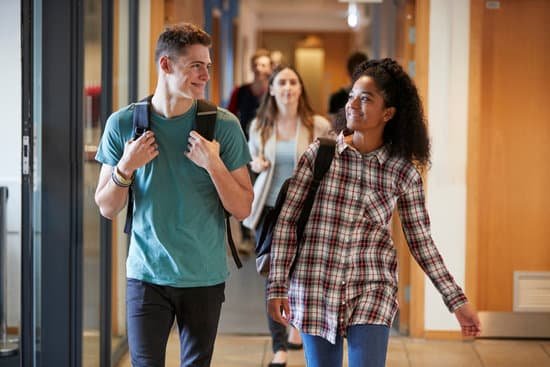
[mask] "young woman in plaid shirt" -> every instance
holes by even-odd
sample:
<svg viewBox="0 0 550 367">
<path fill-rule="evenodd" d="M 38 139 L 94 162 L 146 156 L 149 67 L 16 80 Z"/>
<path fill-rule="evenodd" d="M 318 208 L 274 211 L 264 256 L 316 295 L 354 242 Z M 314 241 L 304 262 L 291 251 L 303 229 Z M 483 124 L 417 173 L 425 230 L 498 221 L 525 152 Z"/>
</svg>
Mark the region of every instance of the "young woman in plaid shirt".
<svg viewBox="0 0 550 367">
<path fill-rule="evenodd" d="M 389 226 L 393 210 L 397 205 L 410 251 L 441 294 L 448 309 L 455 314 L 464 336 L 477 336 L 480 332 L 480 322 L 463 292 L 447 269 L 431 237 L 429 216 L 426 210 L 423 183 L 419 172 L 429 166 L 430 146 L 421 102 L 413 81 L 393 59 L 383 59 L 364 62 L 354 71 L 353 84 L 345 109 L 346 131 L 339 135 L 334 160 L 320 187 L 303 237 L 295 270 L 289 280 L 289 269 L 296 252 L 296 223 L 312 178 L 312 170 L 319 143 L 313 143 L 300 159 L 274 234 L 271 253 L 271 265 L 268 283 L 268 308 L 273 319 L 283 324 L 290 323 L 301 330 L 308 367 L 341 366 L 343 358 L 343 337 L 348 339 L 349 367 L 384 366 L 390 328 L 397 309 L 397 260 Z"/>
</svg>

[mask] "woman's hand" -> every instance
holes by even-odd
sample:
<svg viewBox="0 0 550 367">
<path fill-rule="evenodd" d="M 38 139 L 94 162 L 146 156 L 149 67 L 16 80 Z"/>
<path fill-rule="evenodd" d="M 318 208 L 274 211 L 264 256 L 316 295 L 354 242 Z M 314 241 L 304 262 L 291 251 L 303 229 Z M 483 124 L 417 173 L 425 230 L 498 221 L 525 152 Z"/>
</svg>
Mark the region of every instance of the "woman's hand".
<svg viewBox="0 0 550 367">
<path fill-rule="evenodd" d="M 470 304 L 466 303 L 454 312 L 457 319 L 461 327 L 462 331 L 462 335 L 468 337 L 474 336 L 479 336 L 481 332 L 481 324 L 476 311 L 474 311 Z"/>
<path fill-rule="evenodd" d="M 290 317 L 290 310 L 289 303 L 287 298 L 277 298 L 268 300 L 268 312 L 272 319 L 277 322 L 286 326 L 288 326 Z"/>
<path fill-rule="evenodd" d="M 259 156 L 260 157 L 255 157 L 250 164 L 252 171 L 256 173 L 260 173 L 268 169 L 270 165 L 270 161 L 264 159 L 263 157 Z"/>
</svg>

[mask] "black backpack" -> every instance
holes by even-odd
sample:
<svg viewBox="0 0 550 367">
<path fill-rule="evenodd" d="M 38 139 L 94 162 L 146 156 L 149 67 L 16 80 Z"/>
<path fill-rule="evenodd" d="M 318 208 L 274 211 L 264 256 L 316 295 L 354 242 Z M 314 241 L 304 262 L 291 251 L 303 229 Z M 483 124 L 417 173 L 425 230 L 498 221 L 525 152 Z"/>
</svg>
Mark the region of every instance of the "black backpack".
<svg viewBox="0 0 550 367">
<path fill-rule="evenodd" d="M 193 129 L 203 136 L 206 140 L 212 140 L 214 135 L 217 112 L 217 106 L 205 100 L 197 100 L 197 109 Z M 133 125 L 134 139 L 136 139 L 149 129 L 151 112 L 151 95 L 143 100 L 134 104 L 133 121 Z M 238 255 L 235 244 L 233 240 L 229 219 L 230 215 L 224 208 L 226 223 L 227 238 L 231 253 L 237 268 L 242 268 L 242 263 Z M 133 214 L 133 199 L 132 187 L 129 186 L 128 201 L 126 221 L 124 231 L 127 235 L 131 233 Z"/>
<path fill-rule="evenodd" d="M 318 188 L 326 173 L 330 167 L 334 156 L 336 143 L 333 139 L 325 138 L 318 138 L 320 145 L 314 164 L 313 179 L 311 183 L 301 212 L 296 225 L 296 254 L 292 262 L 289 273 L 290 278 L 296 265 L 299 255 L 301 241 L 315 198 Z M 255 251 L 256 255 L 256 266 L 258 274 L 266 276 L 269 272 L 271 245 L 275 226 L 286 198 L 289 185 L 292 178 L 288 178 L 283 184 L 278 194 L 274 208 L 267 212 L 261 225 L 259 237 L 257 238 Z"/>
</svg>

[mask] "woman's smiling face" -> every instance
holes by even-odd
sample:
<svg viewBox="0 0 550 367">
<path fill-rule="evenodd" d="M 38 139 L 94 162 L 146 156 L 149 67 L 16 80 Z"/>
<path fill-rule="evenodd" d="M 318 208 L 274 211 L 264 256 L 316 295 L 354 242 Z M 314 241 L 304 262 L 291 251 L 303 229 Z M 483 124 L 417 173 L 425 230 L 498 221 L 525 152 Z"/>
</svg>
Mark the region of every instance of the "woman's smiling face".
<svg viewBox="0 0 550 367">
<path fill-rule="evenodd" d="M 379 131 L 381 134 L 386 123 L 393 115 L 393 108 L 387 108 L 382 94 L 372 77 L 363 75 L 354 84 L 345 107 L 347 127 L 355 131 L 360 132 L 370 130 Z"/>
</svg>

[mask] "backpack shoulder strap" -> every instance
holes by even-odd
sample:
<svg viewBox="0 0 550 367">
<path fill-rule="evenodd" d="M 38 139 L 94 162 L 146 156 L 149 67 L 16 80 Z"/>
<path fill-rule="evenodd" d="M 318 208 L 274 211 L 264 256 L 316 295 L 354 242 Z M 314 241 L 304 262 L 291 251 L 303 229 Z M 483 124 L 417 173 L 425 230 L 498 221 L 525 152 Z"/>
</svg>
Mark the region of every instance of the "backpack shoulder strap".
<svg viewBox="0 0 550 367">
<path fill-rule="evenodd" d="M 314 176 L 314 181 L 320 182 L 330 167 L 335 153 L 336 141 L 332 139 L 328 138 L 318 138 L 320 145 L 315 161 L 313 174 Z"/>
<path fill-rule="evenodd" d="M 150 124 L 151 108 L 151 104 L 152 94 L 138 102 L 134 103 L 133 119 L 133 129 L 132 127 L 133 138 L 140 135 L 144 132 L 149 129 Z M 133 195 L 132 188 L 130 185 L 128 193 L 127 208 L 126 219 L 124 229 L 124 233 L 129 235 L 131 231 L 133 219 Z"/>
<path fill-rule="evenodd" d="M 300 245 L 303 235 L 315 198 L 318 188 L 323 178 L 330 168 L 334 156 L 336 144 L 335 140 L 327 138 L 319 138 L 320 146 L 315 161 L 314 166 L 313 179 L 310 185 L 304 202 L 303 207 L 296 224 L 297 247 L 296 251 L 296 255 L 290 267 L 290 274 L 293 273 L 299 253 Z"/>
<path fill-rule="evenodd" d="M 139 135 L 146 130 L 149 129 L 150 124 L 151 108 L 151 104 L 152 94 L 138 102 L 134 103 L 133 122 L 133 136 Z M 139 128 L 140 133 L 136 134 Z"/>
<path fill-rule="evenodd" d="M 197 110 L 194 123 L 194 129 L 206 139 L 209 140 L 213 140 L 215 131 L 217 112 L 217 106 L 210 102 L 202 99 L 197 101 Z M 230 223 L 230 214 L 224 209 L 225 213 L 226 231 L 227 239 L 230 250 L 235 263 L 238 269 L 242 267 L 242 263 L 239 257 L 232 235 Z"/>
<path fill-rule="evenodd" d="M 195 119 L 194 124 L 194 129 L 206 139 L 211 141 L 214 137 L 214 134 L 216 122 L 217 110 L 217 106 L 208 101 L 200 99 L 202 100 L 197 100 L 197 110 Z"/>
</svg>

